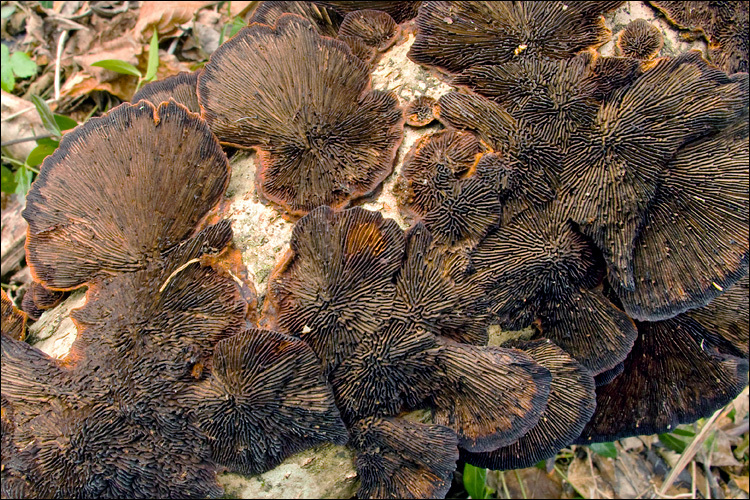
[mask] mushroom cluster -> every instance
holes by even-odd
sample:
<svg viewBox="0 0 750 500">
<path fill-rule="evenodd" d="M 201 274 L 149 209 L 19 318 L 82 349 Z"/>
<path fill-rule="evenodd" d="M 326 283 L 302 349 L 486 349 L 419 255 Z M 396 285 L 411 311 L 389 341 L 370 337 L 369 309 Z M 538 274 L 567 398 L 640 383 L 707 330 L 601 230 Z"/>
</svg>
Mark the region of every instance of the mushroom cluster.
<svg viewBox="0 0 750 500">
<path fill-rule="evenodd" d="M 56 360 L 23 342 L 26 318 L 3 296 L 2 376 L 2 497 L 214 496 L 220 494 L 215 474 L 223 469 L 254 475 L 319 442 L 347 443 L 355 452 L 361 497 L 440 497 L 446 495 L 458 460 L 495 469 L 527 467 L 570 445 L 656 432 L 708 415 L 737 395 L 748 382 L 748 74 L 722 72 L 696 52 L 661 59 L 662 35 L 644 20 L 633 21 L 617 37 L 618 58 L 595 53 L 612 36 L 601 17 L 621 2 L 428 2 L 261 2 L 247 26 L 215 52 L 202 70 L 147 85 L 132 100 L 69 133 L 43 166 L 27 200 L 27 259 L 38 290 L 29 296 L 29 311 L 47 308 L 62 292 L 87 286 L 86 304 L 72 314 L 79 334 L 68 357 Z M 219 206 L 231 172 L 221 145 L 257 151 L 256 183 L 261 197 L 294 220 L 289 251 L 271 275 L 260 321 L 256 321 L 256 297 Z M 417 30 L 408 56 L 458 88 L 435 99 L 421 95 L 403 109 L 396 94 L 372 89 L 370 74 L 382 53 Z M 406 126 L 421 127 L 439 120 L 406 154 L 393 189 L 409 230 L 376 212 L 349 206 L 372 193 L 391 175 Z M 736 56 L 730 31 L 748 17 L 739 6 L 703 29 L 732 62 Z"/>
</svg>

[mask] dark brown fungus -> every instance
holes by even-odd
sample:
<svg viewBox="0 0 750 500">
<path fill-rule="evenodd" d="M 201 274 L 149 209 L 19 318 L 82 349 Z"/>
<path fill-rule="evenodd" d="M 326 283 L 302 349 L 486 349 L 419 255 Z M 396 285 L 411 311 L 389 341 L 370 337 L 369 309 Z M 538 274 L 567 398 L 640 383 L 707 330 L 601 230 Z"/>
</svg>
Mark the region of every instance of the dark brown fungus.
<svg viewBox="0 0 750 500">
<path fill-rule="evenodd" d="M 649 3 L 665 15 L 667 20 L 681 28 L 705 33 L 709 43 L 709 54 L 712 60 L 727 73 L 748 72 L 748 55 L 750 23 L 748 17 L 748 7 L 746 2 L 713 2 L 691 1 L 661 1 Z"/>
<path fill-rule="evenodd" d="M 655 26 L 643 19 L 637 19 L 630 22 L 626 28 L 618 34 L 617 43 L 617 47 L 620 55 L 627 57 L 638 59 L 651 59 L 657 55 L 661 49 L 664 43 L 661 31 Z"/>
<path fill-rule="evenodd" d="M 378 57 L 378 53 L 376 49 L 367 45 L 361 38 L 352 36 L 343 36 L 339 35 L 338 39 L 346 43 L 350 48 L 353 54 L 369 66 L 372 66 Z"/>
<path fill-rule="evenodd" d="M 435 99 L 427 96 L 418 96 L 409 102 L 405 110 L 406 124 L 413 127 L 423 127 L 428 125 L 436 119 L 435 114 L 435 109 L 437 102 Z"/>
<path fill-rule="evenodd" d="M 456 435 L 451 429 L 438 425 L 429 425 L 410 422 L 400 418 L 369 417 L 357 423 L 352 430 L 351 444 L 358 452 L 356 464 L 361 483 L 357 494 L 359 498 L 443 498 L 449 489 L 458 454 Z"/>
<path fill-rule="evenodd" d="M 208 437 L 214 460 L 234 471 L 244 474 L 255 474 L 271 469 L 293 453 L 322 442 L 347 443 L 348 435 L 334 403 L 330 388 L 322 375 L 320 365 L 312 350 L 302 340 L 280 333 L 266 330 L 250 329 L 218 343 L 214 352 L 212 377 L 195 388 L 188 398 L 196 414 L 199 426 Z"/>
<path fill-rule="evenodd" d="M 391 16 L 382 11 L 365 9 L 350 12 L 345 16 L 338 33 L 339 36 L 353 37 L 362 39 L 366 45 L 374 48 L 379 52 L 384 52 L 389 48 L 397 41 L 400 29 Z"/>
<path fill-rule="evenodd" d="M 708 330 L 717 334 L 727 340 L 739 351 L 735 354 L 745 358 L 749 357 L 750 332 L 750 317 L 748 296 L 750 297 L 749 275 L 745 273 L 745 276 L 718 297 L 714 299 L 705 307 L 689 310 L 686 314 Z"/>
<path fill-rule="evenodd" d="M 473 134 L 448 129 L 421 137 L 406 156 L 399 183 L 403 185 L 405 194 L 403 206 L 417 216 L 423 216 L 438 207 L 443 201 L 452 196 L 459 187 L 458 179 L 469 176 L 482 148 L 481 144 Z"/>
<path fill-rule="evenodd" d="M 177 244 L 192 232 L 200 219 L 218 202 L 228 183 L 229 171 L 226 157 L 205 122 L 174 101 L 155 107 L 145 100 L 135 104 L 122 104 L 102 118 L 93 118 L 64 137 L 55 153 L 45 159 L 40 174 L 29 191 L 23 216 L 30 223 L 26 245 L 28 262 L 35 280 L 52 289 L 70 289 L 78 287 L 97 276 L 145 268 L 148 258 Z"/>
<path fill-rule="evenodd" d="M 301 1 L 262 1 L 254 11 L 247 24 L 260 23 L 273 27 L 281 16 L 286 13 L 297 14 L 311 22 L 317 29 L 320 34 L 328 37 L 335 38 L 338 33 L 338 29 L 344 16 L 332 9 L 317 5 L 313 2 Z"/>
<path fill-rule="evenodd" d="M 608 266 L 610 282 L 631 291 L 637 285 L 633 267 L 633 248 L 648 205 L 654 199 L 660 178 L 671 158 L 682 145 L 725 127 L 747 114 L 747 74 L 730 77 L 712 67 L 695 51 L 674 58 L 660 60 L 631 85 L 614 93 L 599 110 L 592 129 L 575 137 L 560 169 L 561 199 L 572 200 L 571 217 L 602 251 Z"/>
<path fill-rule="evenodd" d="M 214 52 L 199 78 L 198 93 L 205 118 L 221 142 L 237 147 L 258 149 L 260 165 L 257 172 L 261 192 L 268 199 L 281 205 L 293 215 L 303 215 L 319 205 L 341 208 L 353 199 L 371 193 L 392 170 L 397 149 L 402 139 L 404 119 L 396 95 L 370 90 L 369 67 L 354 55 L 344 42 L 320 36 L 308 21 L 294 14 L 284 14 L 278 19 L 275 29 L 258 23 L 244 29 Z"/>
<path fill-rule="evenodd" d="M 579 436 L 584 426 L 594 413 L 596 398 L 594 380 L 588 371 L 548 339 L 529 342 L 520 342 L 504 345 L 504 347 L 514 347 L 525 351 L 537 362 L 549 370 L 552 378 L 547 406 L 541 416 L 538 424 L 513 444 L 487 453 L 473 453 L 461 451 L 461 459 L 478 467 L 503 470 L 529 467 L 556 454 L 558 450 L 568 445 Z"/>
<path fill-rule="evenodd" d="M 297 336 L 309 344 L 320 359 L 326 376 L 345 358 L 349 356 L 360 342 L 370 333 L 378 330 L 390 316 L 393 302 L 394 286 L 392 278 L 401 265 L 404 251 L 404 233 L 393 220 L 385 219 L 378 213 L 356 208 L 337 213 L 327 207 L 319 207 L 298 222 L 293 229 L 290 244 L 291 250 L 286 260 L 274 273 L 269 282 L 268 301 L 277 313 L 276 328 L 285 333 Z"/>
<path fill-rule="evenodd" d="M 36 281 L 31 281 L 22 301 L 22 308 L 28 315 L 34 321 L 38 320 L 44 310 L 51 309 L 60 303 L 65 295 L 64 292 L 59 292 L 48 289 Z"/>
<path fill-rule="evenodd" d="M 542 335 L 556 343 L 594 374 L 610 369 L 623 360 L 632 347 L 636 334 L 634 323 L 609 301 L 596 286 L 602 278 L 603 265 L 591 243 L 564 219 L 564 207 L 555 205 L 545 212 L 528 210 L 519 214 L 513 221 L 488 235 L 476 249 L 472 256 L 472 262 L 485 286 L 491 312 L 499 318 L 503 327 L 512 330 L 523 329 L 536 321 Z"/>
<path fill-rule="evenodd" d="M 533 127 L 535 136 L 564 148 L 578 130 L 591 127 L 602 99 L 618 86 L 623 86 L 635 79 L 638 61 L 621 62 L 615 65 L 592 51 L 585 51 L 570 60 L 526 59 L 501 65 L 471 67 L 456 77 L 454 83 L 465 86 L 473 91 L 491 99 L 508 111 L 515 119 L 522 120 Z"/>
<path fill-rule="evenodd" d="M 477 345 L 485 345 L 487 341 L 487 315 L 472 307 L 483 292 L 480 287 L 454 281 L 450 275 L 452 264 L 444 249 L 432 245 L 432 236 L 422 223 L 418 223 L 408 231 L 406 238 L 406 258 L 396 279 L 396 294 L 393 315 L 420 327 L 433 334 L 446 336 L 456 341 Z"/>
<path fill-rule="evenodd" d="M 365 337 L 356 348 L 332 373 L 330 378 L 337 404 L 344 420 L 349 425 L 363 417 L 375 415 L 384 416 L 395 415 L 406 409 L 415 409 L 434 391 L 436 360 L 440 347 L 434 335 L 415 325 L 410 325 L 400 320 L 393 320 L 385 327 Z"/>
<path fill-rule="evenodd" d="M 17 340 L 24 340 L 26 336 L 26 330 L 27 314 L 15 307 L 15 306 L 4 290 L 0 290 L 1 298 L 1 312 L 2 334 Z"/>
<path fill-rule="evenodd" d="M 72 347 L 71 356 L 82 359 L 81 366 L 76 366 L 76 374 L 84 379 L 92 370 L 101 373 L 96 381 L 90 381 L 90 390 L 124 401 L 136 401 L 169 390 L 174 394 L 201 376 L 203 369 L 210 372 L 211 354 L 216 343 L 244 329 L 247 303 L 240 295 L 237 285 L 231 277 L 219 275 L 213 268 L 200 265 L 200 256 L 225 248 L 232 236 L 229 220 L 225 220 L 206 229 L 193 238 L 170 250 L 165 256 L 142 271 L 120 274 L 93 284 L 88 290 L 86 305 L 71 314 L 79 329 L 79 336 Z"/>
<path fill-rule="evenodd" d="M 423 2 L 417 1 L 358 1 L 316 1 L 315 3 L 319 5 L 325 6 L 344 14 L 363 9 L 376 10 L 388 13 L 398 24 L 417 16 L 418 9 Z"/>
<path fill-rule="evenodd" d="M 537 424 L 546 406 L 550 390 L 550 372 L 521 351 L 488 346 L 483 347 L 460 344 L 448 339 L 439 339 L 442 349 L 439 357 L 437 374 L 433 377 L 434 393 L 431 399 L 433 420 L 437 424 L 444 425 L 454 430 L 458 436 L 459 447 L 474 452 L 487 452 L 513 443 Z"/>
<path fill-rule="evenodd" d="M 624 371 L 624 362 L 621 362 L 614 367 L 595 376 L 595 381 L 596 387 L 604 386 L 611 382 Z"/>
<path fill-rule="evenodd" d="M 417 18 L 418 31 L 416 39 L 409 53 L 409 57 L 416 62 L 440 67 L 450 72 L 459 72 L 469 67 L 490 64 L 500 64 L 527 58 L 567 59 L 583 49 L 598 47 L 607 41 L 611 33 L 604 25 L 602 14 L 618 7 L 621 2 L 506 2 L 453 2 L 436 1 L 424 3 Z"/>
<path fill-rule="evenodd" d="M 725 353 L 734 349 L 731 344 L 684 314 L 667 320 L 651 323 L 638 323 L 639 334 L 633 349 L 625 361 L 623 372 L 608 384 L 597 388 L 597 409 L 578 441 L 582 443 L 611 441 L 629 436 L 668 432 L 679 424 L 692 422 L 700 418 L 709 416 L 736 397 L 748 382 L 748 360 Z"/>
<path fill-rule="evenodd" d="M 652 321 L 666 319 L 686 310 L 702 306 L 721 294 L 747 272 L 749 242 L 748 161 L 748 124 L 746 117 L 724 130 L 686 145 L 675 154 L 660 177 L 660 181 L 645 215 L 644 223 L 634 242 L 632 270 L 636 279 L 632 291 L 617 283 L 614 287 L 628 314 L 635 319 Z M 747 98 L 747 75 L 744 75 L 743 84 Z"/>
<path fill-rule="evenodd" d="M 136 103 L 143 98 L 156 106 L 163 102 L 168 102 L 170 98 L 183 105 L 190 111 L 199 115 L 201 111 L 197 96 L 197 84 L 199 71 L 192 72 L 182 72 L 176 75 L 144 85 L 131 99 L 131 103 Z"/>
<path fill-rule="evenodd" d="M 512 136 L 519 127 L 518 122 L 503 107 L 491 100 L 478 95 L 455 92 L 448 92 L 440 97 L 436 111 L 438 120 L 446 126 L 454 129 L 475 131 L 483 141 L 489 145 L 495 152 L 504 153 L 509 150 Z"/>
</svg>

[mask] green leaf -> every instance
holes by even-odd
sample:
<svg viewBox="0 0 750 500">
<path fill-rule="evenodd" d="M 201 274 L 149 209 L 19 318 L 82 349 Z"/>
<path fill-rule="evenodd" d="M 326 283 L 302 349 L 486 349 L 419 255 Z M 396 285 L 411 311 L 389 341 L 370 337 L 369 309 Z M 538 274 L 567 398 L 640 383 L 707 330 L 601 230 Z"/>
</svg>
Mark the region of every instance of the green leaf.
<svg viewBox="0 0 750 500">
<path fill-rule="evenodd" d="M 52 1 L 41 1 L 39 2 L 42 7 L 46 9 L 52 9 L 53 7 L 54 2 Z"/>
<path fill-rule="evenodd" d="M 157 71 L 159 64 L 159 56 L 158 52 L 159 48 L 157 30 L 154 30 L 150 43 L 147 71 L 144 79 L 147 81 L 153 81 L 156 77 Z"/>
<path fill-rule="evenodd" d="M 14 194 L 16 187 L 16 182 L 15 177 L 12 171 L 6 167 L 2 165 L 0 172 L 0 190 L 7 194 Z"/>
<path fill-rule="evenodd" d="M 0 10 L 0 16 L 3 20 L 8 18 L 15 12 L 16 8 L 14 5 L 6 5 L 1 7 Z"/>
<path fill-rule="evenodd" d="M 100 67 L 114 71 L 121 74 L 136 76 L 140 78 L 143 76 L 140 70 L 131 64 L 121 60 L 115 59 L 106 59 L 91 64 L 91 66 Z"/>
<path fill-rule="evenodd" d="M 35 167 L 41 164 L 45 158 L 54 152 L 59 144 L 58 141 L 45 142 L 39 144 L 27 155 L 26 164 L 31 167 Z"/>
<path fill-rule="evenodd" d="M 481 499 L 486 498 L 486 489 L 485 485 L 487 469 L 475 467 L 466 463 L 463 474 L 463 479 L 464 487 L 471 498 L 476 499 Z"/>
<path fill-rule="evenodd" d="M 241 29 L 247 25 L 243 19 L 239 16 L 236 16 L 231 24 L 231 28 L 229 34 L 229 38 L 231 38 L 237 34 Z"/>
<path fill-rule="evenodd" d="M 617 458 L 618 453 L 614 443 L 610 442 L 605 443 L 593 443 L 589 445 L 589 448 L 596 453 L 601 456 L 614 459 Z"/>
<path fill-rule="evenodd" d="M 0 87 L 7 92 L 12 92 L 15 85 L 15 78 L 12 70 L 12 66 L 10 59 L 9 49 L 6 45 L 2 45 L 1 50 L 2 58 L 0 66 L 1 77 L 0 80 Z"/>
<path fill-rule="evenodd" d="M 667 433 L 663 434 L 659 434 L 659 438 L 660 442 L 670 449 L 678 453 L 683 453 L 688 444 L 685 441 L 672 433 Z"/>
<path fill-rule="evenodd" d="M 61 137 L 62 133 L 55 120 L 52 112 L 45 101 L 40 97 L 36 95 L 32 95 L 31 100 L 38 112 L 41 118 L 43 127 L 56 137 Z"/>
<path fill-rule="evenodd" d="M 37 64 L 31 59 L 29 55 L 23 52 L 15 52 L 10 56 L 10 60 L 13 72 L 17 78 L 29 78 L 35 76 L 38 70 Z"/>
<path fill-rule="evenodd" d="M 16 183 L 15 193 L 20 195 L 25 196 L 29 189 L 32 181 L 33 176 L 33 172 L 32 172 L 24 167 L 21 167 L 17 170 L 16 170 L 14 175 Z"/>
<path fill-rule="evenodd" d="M 678 427 L 673 430 L 672 433 L 673 434 L 680 436 L 691 437 L 695 436 L 695 432 L 693 430 L 689 429 L 683 429 Z"/>
<path fill-rule="evenodd" d="M 62 115 L 54 114 L 54 119 L 61 131 L 63 131 L 75 128 L 79 124 L 75 120 L 69 117 Z"/>
</svg>

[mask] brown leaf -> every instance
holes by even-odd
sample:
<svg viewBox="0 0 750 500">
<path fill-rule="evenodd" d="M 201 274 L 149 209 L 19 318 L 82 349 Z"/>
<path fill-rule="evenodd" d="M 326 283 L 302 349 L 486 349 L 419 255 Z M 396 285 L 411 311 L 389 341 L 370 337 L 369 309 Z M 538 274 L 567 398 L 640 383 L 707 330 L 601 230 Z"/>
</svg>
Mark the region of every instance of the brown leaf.
<svg viewBox="0 0 750 500">
<path fill-rule="evenodd" d="M 141 41 L 147 41 L 152 34 L 155 25 L 160 36 L 169 36 L 175 34 L 177 26 L 191 20 L 199 9 L 214 3 L 207 1 L 187 1 L 183 2 L 169 1 L 162 2 L 143 2 L 140 11 L 139 18 L 133 32 L 135 38 Z"/>
<path fill-rule="evenodd" d="M 607 498 L 613 498 L 615 494 L 611 486 L 605 482 L 599 473 L 593 469 L 593 465 L 587 459 L 583 459 L 576 457 L 571 463 L 569 467 L 567 480 L 580 494 L 586 498 L 596 499 Z"/>
</svg>

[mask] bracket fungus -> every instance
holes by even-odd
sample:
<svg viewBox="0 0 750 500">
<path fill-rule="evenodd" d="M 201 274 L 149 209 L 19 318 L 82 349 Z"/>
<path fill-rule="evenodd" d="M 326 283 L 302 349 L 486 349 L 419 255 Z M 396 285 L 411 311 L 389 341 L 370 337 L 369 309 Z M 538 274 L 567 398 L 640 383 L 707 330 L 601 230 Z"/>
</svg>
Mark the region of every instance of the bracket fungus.
<svg viewBox="0 0 750 500">
<path fill-rule="evenodd" d="M 435 107 L 437 103 L 434 98 L 427 96 L 419 96 L 410 101 L 405 110 L 406 124 L 413 127 L 423 127 L 428 125 L 436 119 L 435 114 Z"/>
<path fill-rule="evenodd" d="M 604 24 L 602 14 L 618 7 L 621 2 L 576 2 L 568 4 L 556 1 L 532 2 L 458 2 L 433 1 L 422 4 L 417 19 L 418 32 L 408 56 L 415 62 L 438 67 L 453 73 L 475 66 L 486 64 L 499 64 L 526 58 L 541 58 L 562 59 L 569 58 L 579 51 L 604 44 L 611 34 Z"/>
<path fill-rule="evenodd" d="M 437 298 L 418 283 L 404 283 L 424 276 L 437 277 L 429 270 L 425 252 L 432 236 L 419 224 L 410 235 L 406 247 L 402 230 L 378 214 L 355 208 L 338 213 L 321 206 L 300 220 L 293 230 L 290 254 L 274 273 L 269 286 L 271 320 L 277 329 L 306 341 L 322 361 L 343 419 L 353 434 L 352 445 L 358 452 L 357 467 L 363 479 L 360 495 L 414 496 L 410 481 L 422 485 L 418 494 L 422 496 L 444 491 L 446 476 L 444 464 L 436 472 L 430 468 L 455 460 L 456 450 L 453 444 L 431 451 L 439 458 L 424 460 L 411 451 L 415 445 L 403 445 L 405 449 L 393 449 L 393 443 L 406 429 L 394 419 L 405 410 L 429 409 L 436 427 L 424 424 L 408 424 L 407 429 L 428 435 L 444 434 L 446 428 L 456 435 L 458 445 L 471 451 L 488 451 L 514 442 L 538 422 L 549 395 L 550 373 L 522 351 L 458 343 L 440 334 L 452 324 Z M 396 460 L 402 461 L 402 471 L 394 480 L 383 475 L 383 468 L 390 471 Z M 426 468 L 427 480 L 408 477 Z M 373 416 L 382 419 L 378 431 L 371 429 Z M 381 457 L 372 456 L 372 448 L 384 450 Z M 424 311 L 426 316 L 409 314 L 408 309 Z"/>
<path fill-rule="evenodd" d="M 35 321 L 39 319 L 44 310 L 51 309 L 61 302 L 64 297 L 64 292 L 49 290 L 39 283 L 35 281 L 31 281 L 27 290 L 22 300 L 22 309 L 28 314 L 29 318 Z"/>
<path fill-rule="evenodd" d="M 274 28 L 257 23 L 245 29 L 215 51 L 199 77 L 198 94 L 205 118 L 221 142 L 238 148 L 257 148 L 260 163 L 257 173 L 259 190 L 264 197 L 282 206 L 293 215 L 303 215 L 319 205 L 344 207 L 353 199 L 370 193 L 391 173 L 397 149 L 402 139 L 404 118 L 396 96 L 390 93 L 370 90 L 368 66 L 353 55 L 345 42 L 320 36 L 309 21 L 293 14 L 282 14 Z"/>
<path fill-rule="evenodd" d="M 131 102 L 136 103 L 140 100 L 144 99 L 157 106 L 162 102 L 168 102 L 170 98 L 183 105 L 191 112 L 199 114 L 201 111 L 197 96 L 197 83 L 200 70 L 192 72 L 182 72 L 176 75 L 144 85 L 140 90 L 133 95 Z"/>
<path fill-rule="evenodd" d="M 28 317 L 26 313 L 16 308 L 4 290 L 0 290 L 1 302 L 2 334 L 17 340 L 24 340 L 26 332 L 26 324 Z"/>
<path fill-rule="evenodd" d="M 59 361 L 2 334 L 4 427 L 14 432 L 3 449 L 3 489 L 9 477 L 14 492 L 41 497 L 205 497 L 222 493 L 215 476 L 222 469 L 256 472 L 266 470 L 300 449 L 322 441 L 345 442 L 348 437 L 317 359 L 304 343 L 274 332 L 246 329 L 248 303 L 231 268 L 231 225 L 225 219 L 194 234 L 205 215 L 216 207 L 228 182 L 228 160 L 204 120 L 172 100 L 155 107 L 143 99 L 134 105 L 123 104 L 99 120 L 95 118 L 64 137 L 57 152 L 45 160 L 39 178 L 30 191 L 24 214 L 30 225 L 27 248 L 32 274 L 54 289 L 88 286 L 85 305 L 72 313 L 79 333 L 67 358 Z M 226 431 L 213 411 L 218 408 L 241 429 Z M 230 398 L 241 410 L 232 414 L 225 411 Z M 64 195 L 71 186 L 78 187 L 76 198 Z M 254 405 L 248 414 L 241 411 L 249 401 Z M 181 182 L 190 176 L 198 182 Z"/>
</svg>

